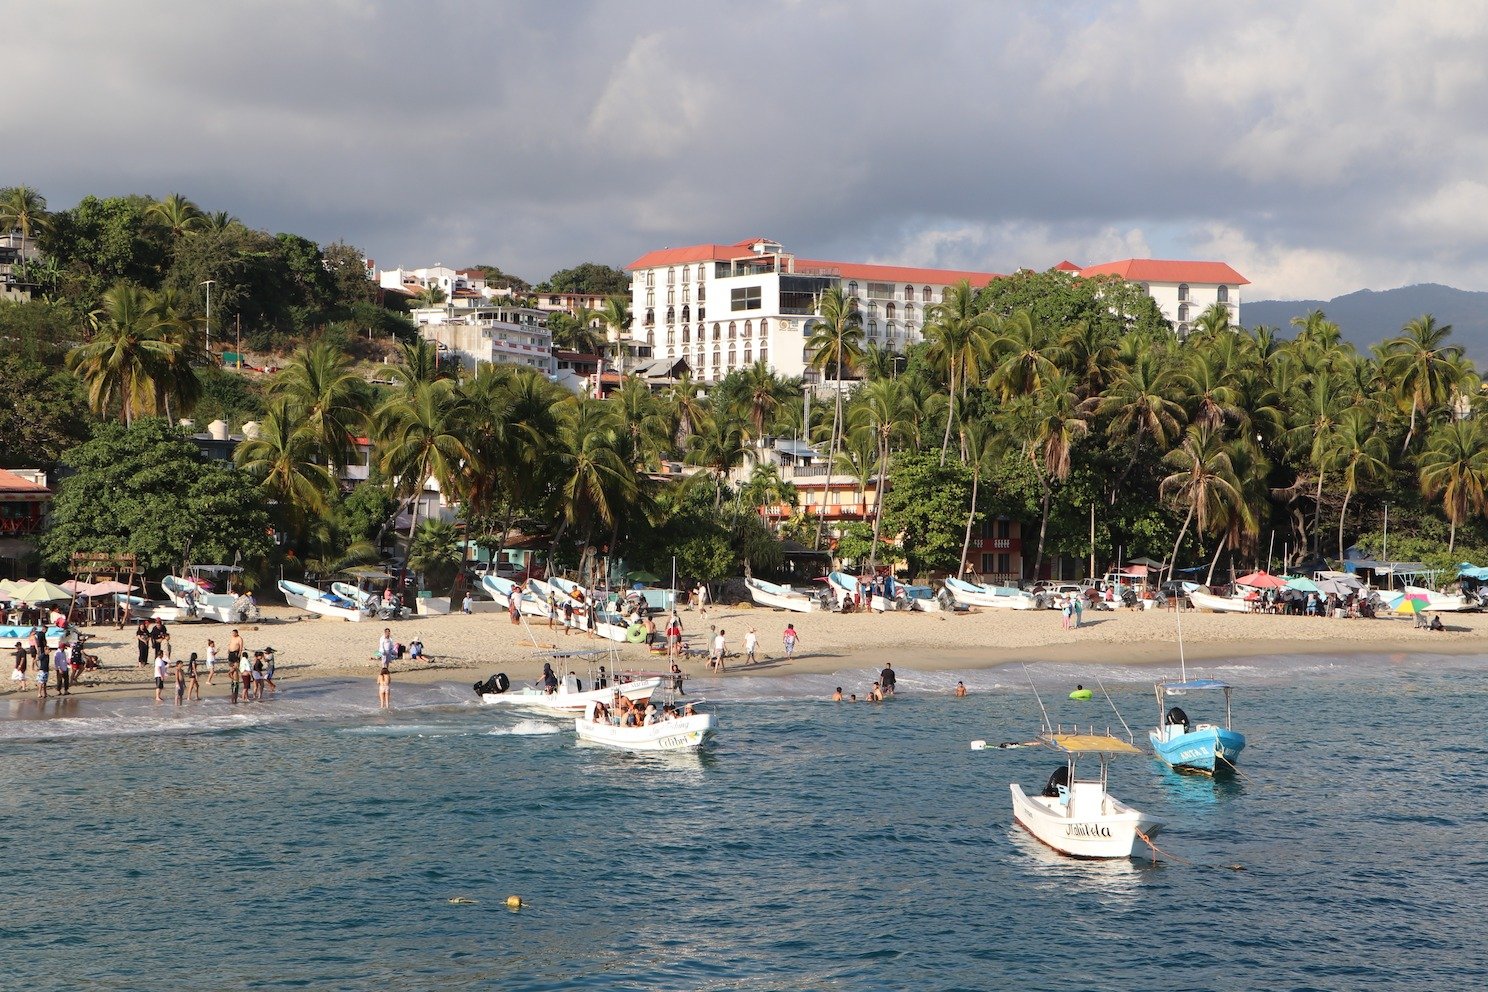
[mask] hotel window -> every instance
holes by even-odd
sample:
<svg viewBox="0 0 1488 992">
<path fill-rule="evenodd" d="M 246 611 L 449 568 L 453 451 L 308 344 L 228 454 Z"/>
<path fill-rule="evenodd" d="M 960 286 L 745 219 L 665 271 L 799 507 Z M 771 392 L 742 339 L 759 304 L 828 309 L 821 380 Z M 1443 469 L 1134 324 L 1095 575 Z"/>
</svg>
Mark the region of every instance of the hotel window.
<svg viewBox="0 0 1488 992">
<path fill-rule="evenodd" d="M 667 274 L 667 285 L 671 286 L 675 284 L 675 268 L 669 268 Z"/>
<path fill-rule="evenodd" d="M 762 339 L 768 335 L 768 318 L 762 318 L 760 322 L 759 329 L 760 336 Z"/>
<path fill-rule="evenodd" d="M 721 365 L 721 349 L 715 348 L 712 353 L 712 364 L 715 374 Z"/>
<path fill-rule="evenodd" d="M 906 301 L 913 300 L 915 291 L 913 285 L 906 285 L 904 289 L 904 297 Z"/>
<path fill-rule="evenodd" d="M 762 306 L 762 288 L 758 286 L 736 288 L 731 290 L 731 309 L 736 312 L 750 310 L 759 310 Z"/>
<path fill-rule="evenodd" d="M 746 320 L 743 327 L 743 336 L 746 340 L 752 336 L 752 321 Z"/>
<path fill-rule="evenodd" d="M 690 321 L 690 308 L 688 305 L 684 304 L 681 311 L 681 319 L 684 324 Z"/>
<path fill-rule="evenodd" d="M 654 324 L 654 309 L 647 309 L 645 314 L 644 325 L 649 326 Z"/>
<path fill-rule="evenodd" d="M 705 269 L 704 265 L 700 263 L 697 267 L 696 276 L 698 283 L 703 283 L 705 278 Z"/>
<path fill-rule="evenodd" d="M 655 307 L 655 291 L 649 288 L 646 293 L 646 307 Z"/>
<path fill-rule="evenodd" d="M 682 291 L 682 299 L 684 303 L 689 303 L 691 299 L 691 295 L 690 286 L 684 284 Z"/>
<path fill-rule="evenodd" d="M 737 357 L 735 349 L 731 346 L 728 351 L 728 366 L 731 370 L 736 364 Z"/>
<path fill-rule="evenodd" d="M 746 366 L 752 364 L 752 348 L 746 344 L 746 345 L 743 351 L 743 361 Z"/>
<path fill-rule="evenodd" d="M 706 302 L 706 288 L 704 284 L 700 282 L 698 286 L 698 302 L 701 304 Z"/>
<path fill-rule="evenodd" d="M 885 315 L 887 319 L 892 320 L 896 317 L 896 304 L 892 302 L 888 302 L 885 306 Z"/>
<path fill-rule="evenodd" d="M 675 290 L 670 287 L 667 290 L 667 302 L 669 306 L 675 303 Z"/>
<path fill-rule="evenodd" d="M 700 300 L 700 305 L 698 309 L 697 318 L 700 322 L 704 321 L 706 316 L 706 308 L 702 306 Z"/>
<path fill-rule="evenodd" d="M 870 319 L 867 323 L 867 334 L 870 339 L 876 339 L 878 332 L 878 325 L 876 319 Z"/>
<path fill-rule="evenodd" d="M 1185 340 L 1188 335 L 1189 327 L 1186 323 L 1179 323 L 1177 330 L 1177 334 L 1180 340 L 1181 341 Z"/>
<path fill-rule="evenodd" d="M 1178 287 L 1178 299 L 1181 301 L 1187 301 L 1189 298 L 1189 288 L 1188 284 L 1180 284 Z"/>
<path fill-rule="evenodd" d="M 728 322 L 727 334 L 728 340 L 733 341 L 736 337 L 736 323 L 733 321 Z"/>
<path fill-rule="evenodd" d="M 1011 556 L 1007 553 L 999 553 L 997 556 L 997 563 L 998 573 L 1006 575 L 1011 574 Z"/>
<path fill-rule="evenodd" d="M 682 269 L 682 281 L 685 286 L 689 283 L 691 268 L 685 265 Z"/>
<path fill-rule="evenodd" d="M 762 363 L 768 364 L 768 348 L 762 343 L 759 356 L 759 361 Z"/>
<path fill-rule="evenodd" d="M 1217 288 L 1217 302 L 1222 303 L 1229 303 L 1229 297 L 1228 286 L 1222 285 Z"/>
<path fill-rule="evenodd" d="M 922 303 L 928 303 L 932 302 L 932 292 L 931 287 L 925 285 L 922 289 Z"/>
<path fill-rule="evenodd" d="M 669 305 L 666 312 L 666 323 L 670 325 L 675 322 L 675 309 Z"/>
<path fill-rule="evenodd" d="M 719 322 L 714 322 L 712 329 L 712 339 L 716 341 L 720 340 L 721 334 L 721 328 Z"/>
<path fill-rule="evenodd" d="M 858 284 L 855 280 L 848 283 L 847 294 L 850 297 L 856 297 L 859 295 L 858 288 Z"/>
<path fill-rule="evenodd" d="M 684 325 L 682 328 L 682 342 L 684 345 L 690 343 L 690 331 L 688 326 Z"/>
<path fill-rule="evenodd" d="M 655 272 L 653 270 L 646 273 L 646 286 L 649 288 L 653 288 L 655 283 Z M 552 302 L 556 302 L 556 298 L 555 300 Z"/>
<path fill-rule="evenodd" d="M 674 345 L 675 339 L 674 330 L 670 327 L 667 328 L 666 343 L 669 348 Z M 684 324 L 683 333 L 683 340 L 686 341 L 686 328 Z"/>
<path fill-rule="evenodd" d="M 1186 303 L 1181 303 L 1178 308 L 1177 313 L 1178 319 L 1181 323 L 1187 321 L 1189 316 L 1189 305 Z"/>
</svg>

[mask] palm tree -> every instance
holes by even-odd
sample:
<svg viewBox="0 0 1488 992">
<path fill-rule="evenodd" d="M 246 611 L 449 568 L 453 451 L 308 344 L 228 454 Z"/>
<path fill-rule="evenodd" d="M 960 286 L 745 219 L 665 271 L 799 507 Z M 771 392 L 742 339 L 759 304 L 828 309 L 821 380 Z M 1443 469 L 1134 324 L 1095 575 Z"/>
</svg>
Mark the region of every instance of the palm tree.
<svg viewBox="0 0 1488 992">
<path fill-rule="evenodd" d="M 166 339 L 166 319 L 162 314 L 153 295 L 131 284 L 123 283 L 105 292 L 100 310 L 89 315 L 94 334 L 89 342 L 71 350 L 67 360 L 68 368 L 79 375 L 88 388 L 90 407 L 102 417 L 116 410 L 127 426 L 137 417 L 156 412 L 157 383 L 167 380 L 178 349 Z"/>
<path fill-rule="evenodd" d="M 556 452 L 565 526 L 581 524 L 585 526 L 584 543 L 590 545 L 594 526 L 597 522 L 616 533 L 626 510 L 637 495 L 635 477 L 619 454 L 619 428 L 611 406 L 607 401 L 584 397 L 574 397 L 564 406 Z"/>
<path fill-rule="evenodd" d="M 1080 384 L 1080 395 L 1087 398 L 1097 396 L 1106 388 L 1117 365 L 1118 347 L 1115 333 L 1107 322 L 1101 321 L 1094 322 L 1081 320 L 1069 325 L 1059 337 L 1058 346 L 1065 368 L 1075 376 Z"/>
<path fill-rule="evenodd" d="M 637 474 L 658 469 L 664 454 L 668 452 L 672 443 L 670 426 L 663 404 L 644 382 L 635 376 L 626 376 L 610 399 L 620 419 L 626 459 Z"/>
<path fill-rule="evenodd" d="M 1169 578 L 1176 566 L 1179 549 L 1189 526 L 1197 517 L 1197 529 L 1201 534 L 1211 532 L 1215 521 L 1223 518 L 1227 508 L 1242 502 L 1241 487 L 1234 472 L 1229 452 L 1225 446 L 1221 429 L 1207 423 L 1196 423 L 1188 428 L 1180 445 L 1164 457 L 1163 464 L 1173 470 L 1160 484 L 1159 493 L 1172 496 L 1181 504 L 1187 504 L 1188 511 L 1175 542 L 1169 567 Z"/>
<path fill-rule="evenodd" d="M 923 333 L 927 343 L 926 358 L 933 368 L 943 372 L 947 379 L 949 403 L 941 452 L 941 462 L 943 466 L 955 415 L 955 406 L 958 395 L 964 396 L 967 383 L 980 379 L 980 366 L 997 319 L 983 307 L 968 280 L 963 280 L 945 291 L 943 300 L 930 308 Z"/>
<path fill-rule="evenodd" d="M 470 452 L 464 441 L 458 397 L 449 379 L 415 385 L 410 393 L 392 395 L 376 412 L 373 419 L 374 433 L 379 445 L 379 467 L 386 477 L 396 479 L 411 501 L 409 536 L 410 541 L 417 527 L 419 509 L 426 481 L 433 477 L 447 496 L 454 496 L 464 466 L 470 459 Z"/>
<path fill-rule="evenodd" d="M 430 284 L 421 288 L 410 300 L 411 304 L 416 308 L 428 309 L 436 307 L 446 302 L 448 297 L 442 288 L 434 284 Z"/>
<path fill-rule="evenodd" d="M 848 419 L 856 429 L 870 431 L 876 445 L 877 482 L 872 543 L 870 547 L 869 564 L 870 571 L 875 567 L 881 531 L 881 521 L 887 474 L 896 434 L 899 428 L 911 415 L 908 391 L 898 379 L 877 379 L 865 384 Z"/>
<path fill-rule="evenodd" d="M 204 214 L 201 219 L 201 229 L 215 233 L 224 231 L 241 224 L 240 220 L 226 211 L 218 211 Z"/>
<path fill-rule="evenodd" d="M 1193 323 L 1192 328 L 1193 332 L 1199 335 L 1212 337 L 1217 336 L 1222 332 L 1228 332 L 1232 330 L 1230 309 L 1226 304 L 1216 302 L 1205 309 Z"/>
<path fill-rule="evenodd" d="M 1349 501 L 1361 482 L 1367 483 L 1388 473 L 1388 450 L 1385 442 L 1378 432 L 1378 419 L 1373 410 L 1357 407 L 1346 411 L 1328 440 L 1325 459 L 1331 469 L 1341 473 L 1345 484 L 1345 497 L 1339 517 L 1338 542 L 1340 560 L 1344 557 L 1344 527 Z"/>
<path fill-rule="evenodd" d="M 50 228 L 50 215 L 47 211 L 47 201 L 35 188 L 22 185 L 0 188 L 0 234 L 20 233 L 22 247 L 38 233 Z"/>
<path fill-rule="evenodd" d="M 977 421 L 970 421 L 963 424 L 961 430 L 961 441 L 965 462 L 972 470 L 972 488 L 959 567 L 957 577 L 966 573 L 970 542 L 979 494 L 979 482 L 981 475 L 990 470 L 999 448 L 997 436 L 988 424 Z"/>
<path fill-rule="evenodd" d="M 1114 438 L 1132 441 L 1136 445 L 1146 440 L 1162 451 L 1170 450 L 1188 419 L 1182 405 L 1170 397 L 1178 392 L 1177 374 L 1165 355 L 1144 350 L 1129 364 L 1123 364 L 1115 371 L 1113 380 L 1104 393 L 1086 400 L 1082 407 L 1109 419 L 1109 431 Z M 1133 450 L 1133 461 L 1138 456 Z"/>
<path fill-rule="evenodd" d="M 628 345 L 633 321 L 629 300 L 624 297 L 610 297 L 596 314 L 613 335 L 614 351 L 621 376 L 625 375 L 629 349 Z"/>
<path fill-rule="evenodd" d="M 1456 420 L 1441 426 L 1431 432 L 1418 464 L 1421 492 L 1428 498 L 1442 497 L 1443 509 L 1450 523 L 1449 552 L 1455 549 L 1455 533 L 1458 526 L 1472 515 L 1483 513 L 1488 506 L 1488 440 L 1480 422 Z"/>
<path fill-rule="evenodd" d="M 418 338 L 411 341 L 402 342 L 399 347 L 399 362 L 391 367 L 390 374 L 405 395 L 412 395 L 420 387 L 445 377 L 442 369 L 437 347 L 434 343 L 422 338 Z"/>
<path fill-rule="evenodd" d="M 798 494 L 797 487 L 793 484 L 782 480 L 777 466 L 770 463 L 755 464 L 749 479 L 741 489 L 740 496 L 745 504 L 753 508 L 784 505 L 795 506 Z"/>
<path fill-rule="evenodd" d="M 1402 334 L 1385 342 L 1382 348 L 1382 370 L 1388 381 L 1392 382 L 1403 407 L 1409 400 L 1410 426 L 1401 450 L 1407 450 L 1414 435 L 1418 413 L 1429 413 L 1449 400 L 1457 384 L 1459 369 L 1457 362 L 1463 352 L 1459 346 L 1445 344 L 1452 331 L 1451 325 L 1438 325 L 1433 315 L 1428 314 L 1410 321 L 1403 327 Z"/>
<path fill-rule="evenodd" d="M 688 440 L 687 463 L 705 467 L 713 472 L 715 483 L 715 508 L 721 506 L 722 484 L 729 472 L 743 464 L 746 456 L 744 421 L 726 407 L 719 407 L 705 417 Z"/>
<path fill-rule="evenodd" d="M 1029 311 L 1020 309 L 999 322 L 997 333 L 991 341 L 992 368 L 986 385 L 1006 402 L 1017 396 L 1040 392 L 1060 373 L 1055 359 L 1061 354 L 1053 342 L 1053 336 L 1045 326 L 1035 321 Z M 1066 387 L 1073 389 L 1075 382 L 1066 378 Z"/>
<path fill-rule="evenodd" d="M 162 200 L 154 202 L 146 211 L 146 216 L 159 220 L 168 228 L 173 238 L 177 239 L 201 227 L 203 223 L 203 214 L 197 206 L 181 194 L 172 193 Z"/>
<path fill-rule="evenodd" d="M 1089 426 L 1076 400 L 1074 377 L 1056 371 L 1047 378 L 1040 392 L 1024 398 L 1027 415 L 1024 421 L 1026 453 L 1034 465 L 1042 493 L 1042 506 L 1039 545 L 1034 567 L 1034 576 L 1039 575 L 1045 546 L 1053 485 L 1067 479 L 1071 470 L 1071 453 L 1076 442 L 1088 433 Z"/>
<path fill-rule="evenodd" d="M 366 418 L 365 383 L 354 371 L 349 356 L 331 343 L 322 340 L 305 345 L 270 383 L 269 394 L 288 400 L 297 417 L 297 429 L 309 435 L 321 457 L 330 465 L 340 468 L 350 463 L 354 449 L 354 440 L 364 429 Z"/>
<path fill-rule="evenodd" d="M 675 379 L 663 393 L 663 399 L 675 426 L 674 436 L 678 444 L 685 445 L 689 437 L 707 415 L 707 407 L 701 395 L 703 387 L 689 375 L 685 374 Z"/>
<path fill-rule="evenodd" d="M 781 409 L 794 397 L 796 391 L 783 379 L 775 374 L 764 361 L 758 361 L 743 370 L 743 398 L 750 426 L 749 439 L 757 441 L 766 435 Z"/>
<path fill-rule="evenodd" d="M 897 353 L 874 342 L 870 342 L 865 346 L 859 367 L 866 380 L 891 379 L 897 376 L 901 359 Z"/>
<path fill-rule="evenodd" d="M 201 396 L 201 382 L 194 367 L 207 361 L 202 334 L 185 315 L 187 307 L 180 293 L 176 289 L 164 288 L 154 295 L 154 306 L 160 317 L 159 332 L 161 338 L 170 348 L 169 357 L 155 380 L 155 409 L 163 412 L 167 420 L 173 420 L 173 410 L 183 414 L 190 412 Z"/>
<path fill-rule="evenodd" d="M 1323 369 L 1307 380 L 1304 387 L 1296 391 L 1290 401 L 1293 425 L 1286 435 L 1293 452 L 1304 453 L 1307 460 L 1317 472 L 1313 528 L 1313 550 L 1320 550 L 1320 517 L 1325 476 L 1329 467 L 1328 453 L 1332 444 L 1332 438 L 1344 408 L 1338 393 L 1335 379 Z"/>
<path fill-rule="evenodd" d="M 835 461 L 842 424 L 842 373 L 852 371 L 861 357 L 863 335 L 860 310 L 839 284 L 826 290 L 818 300 L 817 317 L 812 326 L 811 335 L 806 344 L 810 367 L 824 374 L 830 367 L 835 381 L 834 412 L 825 491 L 830 493 L 832 471 Z M 825 521 L 824 515 L 818 523 L 815 545 L 820 547 Z"/>
<path fill-rule="evenodd" d="M 417 532 L 410 540 L 408 551 L 408 566 L 422 576 L 426 587 L 432 589 L 449 588 L 457 574 L 461 562 L 465 555 L 459 532 L 453 523 L 436 519 L 427 519 L 419 528 Z"/>
<path fill-rule="evenodd" d="M 256 437 L 242 441 L 234 451 L 234 461 L 247 475 L 256 480 L 268 499 L 277 505 L 295 540 L 305 534 L 307 520 L 327 514 L 335 480 L 330 468 L 318 462 L 319 452 L 312 438 L 299 429 L 299 415 L 290 401 L 282 398 L 272 402 Z"/>
</svg>

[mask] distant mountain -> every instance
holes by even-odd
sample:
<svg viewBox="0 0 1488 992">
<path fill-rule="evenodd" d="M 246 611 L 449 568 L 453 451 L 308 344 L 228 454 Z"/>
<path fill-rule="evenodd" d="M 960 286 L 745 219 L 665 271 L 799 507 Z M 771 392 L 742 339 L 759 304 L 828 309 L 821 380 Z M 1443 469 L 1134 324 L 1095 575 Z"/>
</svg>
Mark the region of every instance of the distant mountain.
<svg viewBox="0 0 1488 992">
<path fill-rule="evenodd" d="M 1288 337 L 1294 336 L 1296 330 L 1289 325 L 1292 318 L 1320 309 L 1341 328 L 1345 338 L 1361 350 L 1397 335 L 1406 322 L 1427 313 L 1433 314 L 1439 324 L 1450 324 L 1453 328 L 1452 341 L 1464 347 L 1480 368 L 1488 365 L 1488 292 L 1467 291 L 1436 284 L 1420 284 L 1380 292 L 1363 290 L 1325 301 L 1244 301 L 1241 306 L 1242 323 L 1248 327 L 1267 325 L 1277 327 Z"/>
</svg>

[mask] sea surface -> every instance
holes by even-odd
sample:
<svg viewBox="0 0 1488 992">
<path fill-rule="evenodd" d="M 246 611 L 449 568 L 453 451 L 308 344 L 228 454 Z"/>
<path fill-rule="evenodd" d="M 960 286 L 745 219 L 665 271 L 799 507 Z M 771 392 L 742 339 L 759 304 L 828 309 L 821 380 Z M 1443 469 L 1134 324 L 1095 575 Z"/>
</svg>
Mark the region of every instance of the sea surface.
<svg viewBox="0 0 1488 992">
<path fill-rule="evenodd" d="M 285 682 L 278 701 L 235 709 L 215 699 L 180 711 L 145 700 L 79 701 L 65 707 L 13 700 L 0 709 L 5 855 L 0 890 L 0 987 L 19 990 L 432 989 L 1017 989 L 1480 989 L 1488 983 L 1483 923 L 1488 914 L 1488 664 L 1481 658 L 1386 656 L 1261 658 L 1188 670 L 1235 682 L 1235 723 L 1250 737 L 1238 779 L 1217 782 L 1174 775 L 1149 756 L 1116 763 L 1112 793 L 1168 819 L 1159 864 L 1070 862 L 1039 846 L 1011 824 L 1008 783 L 1038 789 L 1059 759 L 1038 748 L 971 750 L 970 741 L 1025 742 L 1039 729 L 1041 700 L 1053 721 L 1122 729 L 1102 686 L 1142 742 L 1157 713 L 1148 670 L 1094 665 L 1019 667 L 945 674 L 900 673 L 900 696 L 884 705 L 827 702 L 834 685 L 863 694 L 873 673 L 693 681 L 721 722 L 717 745 L 703 755 L 636 757 L 574 745 L 571 726 L 480 706 L 466 686 L 394 686 L 394 712 L 378 714 L 372 682 Z M 1182 704 L 1194 718 L 1215 716 L 1221 697 L 1188 696 Z M 1098 690 L 1092 703 L 1065 699 L 1076 681 Z M 949 695 L 957 677 L 973 689 L 968 699 Z"/>
</svg>

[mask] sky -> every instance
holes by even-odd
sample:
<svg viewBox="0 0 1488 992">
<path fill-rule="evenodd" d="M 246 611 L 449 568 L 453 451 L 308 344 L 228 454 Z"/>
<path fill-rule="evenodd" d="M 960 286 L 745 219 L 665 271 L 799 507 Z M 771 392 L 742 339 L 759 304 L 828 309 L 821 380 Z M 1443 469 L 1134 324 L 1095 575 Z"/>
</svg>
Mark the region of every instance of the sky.
<svg viewBox="0 0 1488 992">
<path fill-rule="evenodd" d="M 1251 280 L 1245 298 L 1314 298 L 1426 282 L 1488 290 L 1488 3 L 1324 0 L 1237 3 L 755 0 L 746 4 L 637 0 L 490 2 L 58 0 L 1 0 L 10 109 L 0 130 L 0 185 L 35 185 L 58 210 L 88 195 L 183 193 L 207 210 L 228 210 L 253 227 L 354 244 L 383 267 L 492 264 L 533 281 L 585 260 L 622 266 L 653 248 L 769 236 L 804 257 L 997 271 L 1145 257 L 1225 260 Z"/>
</svg>

